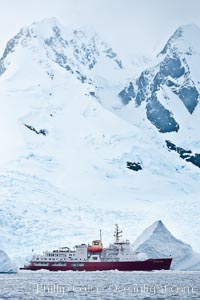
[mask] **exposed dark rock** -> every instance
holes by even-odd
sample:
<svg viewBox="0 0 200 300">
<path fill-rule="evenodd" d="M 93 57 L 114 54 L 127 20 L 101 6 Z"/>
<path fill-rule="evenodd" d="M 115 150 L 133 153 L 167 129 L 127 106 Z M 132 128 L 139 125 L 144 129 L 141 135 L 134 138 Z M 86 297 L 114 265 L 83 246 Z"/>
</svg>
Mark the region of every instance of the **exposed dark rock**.
<svg viewBox="0 0 200 300">
<path fill-rule="evenodd" d="M 16 46 L 19 42 L 20 38 L 21 38 L 22 34 L 24 34 L 23 30 L 20 31 L 20 32 L 11 39 L 9 40 L 7 44 L 4 52 L 2 58 L 2 60 L 6 58 L 8 54 L 12 53 L 12 51 L 13 53 Z"/>
<path fill-rule="evenodd" d="M 146 109 L 147 117 L 151 122 L 153 124 L 157 127 L 159 131 L 163 133 L 176 131 L 176 133 L 179 129 L 179 125 L 175 120 L 173 117 L 172 113 L 165 108 L 157 99 L 156 94 L 154 94 L 151 99 L 149 99 Z"/>
<path fill-rule="evenodd" d="M 3 61 L 0 61 L 0 75 L 2 75 L 6 70 L 5 66 L 4 65 Z"/>
<path fill-rule="evenodd" d="M 96 95 L 94 91 L 92 91 L 88 93 L 90 94 L 90 95 L 94 97 L 96 97 Z"/>
<path fill-rule="evenodd" d="M 116 62 L 121 69 L 123 68 L 122 61 L 118 59 L 113 60 Z"/>
<path fill-rule="evenodd" d="M 127 164 L 127 168 L 132 169 L 130 170 L 137 171 L 142 170 L 141 164 L 139 162 L 135 163 L 137 162 L 129 162 L 128 160 Z"/>
<path fill-rule="evenodd" d="M 122 103 L 125 105 L 127 105 L 135 96 L 134 88 L 132 83 L 131 81 L 129 85 L 126 89 L 126 87 L 118 94 L 121 99 Z"/>
<path fill-rule="evenodd" d="M 151 82 L 150 89 L 152 93 L 153 93 L 160 90 L 161 85 L 164 83 L 165 79 L 162 73 L 158 72 L 155 76 L 152 83 Z"/>
<path fill-rule="evenodd" d="M 186 158 L 186 161 L 188 161 L 192 163 L 196 166 L 200 168 L 200 154 L 196 154 L 188 158 Z"/>
<path fill-rule="evenodd" d="M 45 136 L 49 133 L 48 132 L 46 129 L 40 129 L 39 131 L 34 128 L 34 127 L 30 125 L 24 124 L 26 127 L 37 134 L 41 134 Z"/>
<path fill-rule="evenodd" d="M 192 114 L 194 110 L 198 103 L 199 94 L 195 86 L 182 86 L 178 94 L 180 98 L 190 113 Z"/>
<path fill-rule="evenodd" d="M 136 107 L 141 105 L 143 101 L 146 108 L 147 117 L 151 123 L 157 127 L 160 132 L 177 132 L 179 129 L 179 125 L 173 115 L 173 111 L 171 112 L 165 108 L 159 98 L 159 96 L 167 97 L 170 101 L 174 100 L 170 98 L 173 92 L 180 100 L 187 109 L 190 114 L 192 114 L 198 104 L 200 97 L 199 87 L 195 83 L 192 77 L 190 61 L 187 56 L 196 55 L 195 49 L 189 45 L 190 42 L 186 38 L 185 45 L 182 48 L 182 43 L 179 43 L 179 39 L 183 40 L 184 32 L 184 27 L 180 27 L 171 37 L 160 54 L 160 58 L 153 67 L 144 70 L 136 81 L 136 85 L 134 85 L 135 93 L 133 100 L 135 101 Z M 128 87 L 125 87 L 120 93 L 126 103 L 131 99 L 127 93 Z"/>
<path fill-rule="evenodd" d="M 171 76 L 173 78 L 177 79 L 184 75 L 185 71 L 184 67 L 182 65 L 180 58 L 176 55 L 173 56 L 175 57 L 166 56 L 166 58 L 161 62 L 160 67 L 160 73 L 165 77 Z"/>
<path fill-rule="evenodd" d="M 112 48 L 110 48 L 103 51 L 106 53 L 106 56 L 112 59 L 114 59 L 114 60 L 122 70 L 122 67 L 123 69 L 122 62 L 121 60 L 117 58 L 117 54 L 114 52 Z"/>
<path fill-rule="evenodd" d="M 16 46 L 19 42 L 20 37 L 21 39 L 22 33 L 22 29 L 20 32 L 11 39 L 8 42 L 6 46 L 5 51 L 4 51 L 1 59 L 0 60 L 0 75 L 2 75 L 6 70 L 4 63 L 4 60 L 7 56 L 9 54 L 13 52 L 14 52 L 14 50 Z"/>
<path fill-rule="evenodd" d="M 105 50 L 106 56 L 110 58 L 115 58 L 117 56 L 116 53 L 111 49 L 113 48 L 108 48 L 110 49 Z"/>
<path fill-rule="evenodd" d="M 186 150 L 180 147 L 178 147 L 174 144 L 168 140 L 166 140 L 166 144 L 169 150 L 171 150 L 175 151 L 179 154 L 181 158 L 185 159 L 185 158 L 190 156 L 191 153 L 192 155 L 192 151 L 190 150 Z"/>
<path fill-rule="evenodd" d="M 142 72 L 136 83 L 137 83 L 138 87 L 138 91 L 135 100 L 136 106 L 139 106 L 142 102 L 146 100 L 148 96 L 147 91 L 149 87 L 149 73 L 147 69 L 146 71 Z"/>
<path fill-rule="evenodd" d="M 200 154 L 192 154 L 192 151 L 190 150 L 186 150 L 180 147 L 178 147 L 174 144 L 168 140 L 166 140 L 166 144 L 167 146 L 170 151 L 174 151 L 178 153 L 181 158 L 189 162 L 190 162 L 196 166 L 200 168 Z"/>
</svg>

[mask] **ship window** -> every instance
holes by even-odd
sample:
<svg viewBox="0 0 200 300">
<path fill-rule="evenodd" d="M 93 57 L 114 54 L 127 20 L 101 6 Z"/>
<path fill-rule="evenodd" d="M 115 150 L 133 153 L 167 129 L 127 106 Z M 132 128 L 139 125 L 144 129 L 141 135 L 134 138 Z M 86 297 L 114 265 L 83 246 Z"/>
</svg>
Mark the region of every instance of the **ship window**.
<svg viewBox="0 0 200 300">
<path fill-rule="evenodd" d="M 96 260 L 97 260 L 97 257 L 94 257 L 91 259 Z"/>
<path fill-rule="evenodd" d="M 72 263 L 71 266 L 74 267 L 83 267 L 84 265 L 84 263 Z"/>
</svg>

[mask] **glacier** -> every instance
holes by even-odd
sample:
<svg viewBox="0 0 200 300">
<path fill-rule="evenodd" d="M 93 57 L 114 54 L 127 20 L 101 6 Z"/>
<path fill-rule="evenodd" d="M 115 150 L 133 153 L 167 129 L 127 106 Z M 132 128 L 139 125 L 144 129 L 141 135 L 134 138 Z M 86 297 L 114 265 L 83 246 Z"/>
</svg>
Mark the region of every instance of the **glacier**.
<svg viewBox="0 0 200 300">
<path fill-rule="evenodd" d="M 115 51 L 100 36 L 86 28 L 77 29 L 65 28 L 53 17 L 23 28 L 9 41 L 0 61 L 0 138 L 2 147 L 0 147 L 0 199 L 1 203 L 0 216 L 1 228 L 0 247 L 8 250 L 11 258 L 20 263 L 24 257 L 33 250 L 39 252 L 46 249 L 62 246 L 67 243 L 70 247 L 76 243 L 94 239 L 100 228 L 104 233 L 105 244 L 112 233 L 113 223 L 123 224 L 129 239 L 136 238 L 144 227 L 158 219 L 162 219 L 179 238 L 185 241 L 198 251 L 200 243 L 198 218 L 200 169 L 182 159 L 175 153 L 167 148 L 166 139 L 178 146 L 197 154 L 199 150 L 199 132 L 198 128 L 199 102 L 191 114 L 168 85 L 157 90 L 160 103 L 171 111 L 180 129 L 176 132 L 161 133 L 148 119 L 146 113 L 146 101 L 142 101 L 139 106 L 135 105 L 134 97 L 139 91 L 136 81 L 134 65 L 128 70 Z M 118 95 L 127 84 L 128 99 L 122 103 Z M 139 164 L 142 169 L 137 172 L 126 167 L 128 162 L 132 164 Z M 162 60 L 166 53 L 161 53 L 158 59 Z M 154 62 L 148 61 L 154 71 Z M 193 224 L 193 232 L 191 236 L 191 224 Z M 166 100 L 164 91 L 169 94 Z"/>
</svg>

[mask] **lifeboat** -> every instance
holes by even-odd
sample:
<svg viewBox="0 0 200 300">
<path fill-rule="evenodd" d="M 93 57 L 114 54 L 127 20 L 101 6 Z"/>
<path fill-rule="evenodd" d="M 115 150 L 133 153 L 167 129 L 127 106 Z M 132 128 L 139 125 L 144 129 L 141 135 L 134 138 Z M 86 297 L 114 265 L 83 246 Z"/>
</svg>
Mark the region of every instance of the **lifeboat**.
<svg viewBox="0 0 200 300">
<path fill-rule="evenodd" d="M 88 245 L 88 252 L 101 252 L 103 251 L 103 247 L 102 242 L 101 240 L 96 240 L 92 242 L 92 245 Z"/>
<path fill-rule="evenodd" d="M 88 247 L 88 252 L 102 252 L 103 248 L 99 247 L 94 247 L 90 245 Z"/>
</svg>

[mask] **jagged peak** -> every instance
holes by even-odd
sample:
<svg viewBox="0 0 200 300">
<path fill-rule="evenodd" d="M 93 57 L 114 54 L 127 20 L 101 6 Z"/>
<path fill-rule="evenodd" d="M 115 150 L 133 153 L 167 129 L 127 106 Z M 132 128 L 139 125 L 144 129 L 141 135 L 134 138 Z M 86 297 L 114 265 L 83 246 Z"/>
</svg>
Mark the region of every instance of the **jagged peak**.
<svg viewBox="0 0 200 300">
<path fill-rule="evenodd" d="M 36 22 L 34 22 L 30 25 L 24 27 L 20 30 L 19 34 L 20 34 L 26 37 L 27 36 L 31 36 L 35 38 L 36 37 L 44 39 L 54 36 L 59 31 L 61 36 L 66 39 L 68 40 L 73 39 L 81 39 L 79 40 L 85 39 L 89 40 L 93 38 L 97 41 L 103 43 L 103 39 L 101 37 L 95 30 L 90 27 L 86 25 L 84 25 L 78 28 L 71 26 L 62 25 L 57 18 L 53 17 L 49 18 L 46 18 L 40 21 Z"/>
<path fill-rule="evenodd" d="M 53 26 L 59 26 L 60 24 L 59 20 L 55 17 L 51 17 L 49 18 L 45 18 L 37 22 L 33 22 L 33 24 L 39 25 L 40 24 L 47 24 Z"/>
<path fill-rule="evenodd" d="M 195 31 L 198 35 L 200 31 L 200 30 L 199 26 L 195 24 L 187 24 L 179 26 L 177 30 L 175 31 L 174 36 L 175 38 L 186 37 L 191 35 L 191 33 L 195 33 Z"/>
<path fill-rule="evenodd" d="M 191 55 L 191 54 L 196 52 L 200 52 L 200 27 L 195 24 L 187 24 L 179 27 L 178 28 L 169 39 L 163 49 L 160 53 L 161 55 L 170 54 L 168 53 L 175 50 L 177 51 L 186 54 Z"/>
<path fill-rule="evenodd" d="M 54 28 L 56 28 L 60 31 L 62 31 L 63 27 L 57 18 L 53 17 L 51 18 L 46 18 L 40 21 L 32 23 L 31 25 L 26 26 L 21 29 L 21 33 L 25 34 L 26 35 L 28 33 L 33 36 L 36 37 L 46 38 L 54 35 Z"/>
<path fill-rule="evenodd" d="M 70 26 L 64 26 L 54 17 L 52 18 L 44 19 L 38 22 L 35 22 L 28 26 L 22 28 L 17 35 L 12 38 L 8 43 L 1 59 L 0 71 L 0 75 L 6 71 L 5 65 L 10 65 L 9 55 L 19 49 L 24 48 L 28 49 L 29 53 L 33 54 L 33 58 L 35 59 L 35 53 L 39 54 L 38 57 L 40 65 L 45 65 L 48 69 L 46 62 L 48 60 L 55 62 L 61 67 L 74 74 L 84 83 L 88 77 L 87 74 L 87 69 L 92 70 L 101 58 L 101 56 L 107 59 L 112 59 L 115 68 L 121 69 L 122 65 L 121 61 L 109 45 L 92 29 L 84 26 L 79 29 L 75 29 Z M 81 69 L 82 67 L 86 70 Z"/>
<path fill-rule="evenodd" d="M 38 27 L 47 25 L 47 26 L 51 27 L 56 26 L 60 27 L 61 25 L 59 21 L 56 17 L 51 17 L 49 18 L 45 18 L 39 21 L 36 21 L 31 24 L 32 25 L 26 26 L 29 27 Z"/>
<path fill-rule="evenodd" d="M 76 40 L 76 43 L 81 44 L 82 42 L 87 44 L 95 41 L 96 44 L 103 48 L 109 48 L 109 46 L 96 31 L 89 26 L 85 25 L 79 28 L 75 28 L 71 26 L 64 26 L 60 23 L 58 19 L 54 17 L 50 18 L 46 18 L 40 21 L 32 23 L 31 25 L 24 26 L 13 38 L 8 41 L 7 45 L 2 58 L 3 60 L 7 55 L 7 54 L 13 51 L 17 44 L 18 44 L 25 40 L 30 40 L 28 41 L 34 40 L 37 38 L 42 41 L 44 41 L 57 36 L 57 37 L 67 41 L 72 41 Z M 27 45 L 26 41 L 23 45 Z"/>
<path fill-rule="evenodd" d="M 62 28 L 62 26 L 56 18 L 52 17 L 53 18 L 47 18 L 42 20 L 38 22 L 35 22 L 30 25 L 25 26 L 21 28 L 19 32 L 12 38 L 9 40 L 6 46 L 5 50 L 1 59 L 4 59 L 9 53 L 14 51 L 15 47 L 21 42 L 25 40 L 38 38 L 40 39 L 44 39 L 54 35 L 55 33 L 55 28 L 58 28 L 60 31 Z"/>
</svg>

